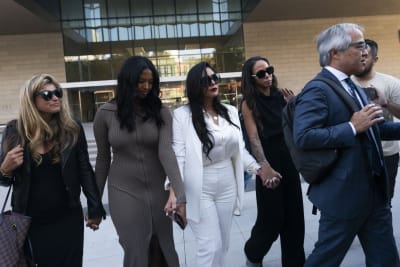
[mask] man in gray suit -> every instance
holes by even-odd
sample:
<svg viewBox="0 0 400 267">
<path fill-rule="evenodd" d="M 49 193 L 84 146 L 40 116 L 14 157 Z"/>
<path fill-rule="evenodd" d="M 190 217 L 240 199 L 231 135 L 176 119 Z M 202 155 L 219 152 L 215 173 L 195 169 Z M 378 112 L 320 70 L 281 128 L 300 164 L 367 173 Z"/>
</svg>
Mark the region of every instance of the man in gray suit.
<svg viewBox="0 0 400 267">
<path fill-rule="evenodd" d="M 317 44 L 322 70 L 317 76 L 332 80 L 350 95 L 359 107 L 359 111 L 353 113 L 330 87 L 322 81 L 310 81 L 296 99 L 293 134 L 296 145 L 303 149 L 337 149 L 339 157 L 332 170 L 317 184 L 312 184 L 309 189 L 309 199 L 321 211 L 318 238 L 314 249 L 304 266 L 339 266 L 355 237 L 359 238 L 366 257 L 366 266 L 399 267 L 400 263 L 398 252 L 393 234 L 391 211 L 389 207 L 389 182 L 384 164 L 381 143 L 381 138 L 387 140 L 400 139 L 400 124 L 384 121 L 380 107 L 370 103 L 363 90 L 355 85 L 349 77 L 353 74 L 361 72 L 365 68 L 366 58 L 368 54 L 362 28 L 358 25 L 349 23 L 335 24 L 319 34 Z"/>
</svg>

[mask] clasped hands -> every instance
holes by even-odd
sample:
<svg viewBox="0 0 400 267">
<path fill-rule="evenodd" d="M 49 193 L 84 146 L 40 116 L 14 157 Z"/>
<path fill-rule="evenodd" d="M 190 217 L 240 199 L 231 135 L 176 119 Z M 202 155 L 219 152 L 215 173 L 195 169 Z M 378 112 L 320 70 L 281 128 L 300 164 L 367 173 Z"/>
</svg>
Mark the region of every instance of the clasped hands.
<svg viewBox="0 0 400 267">
<path fill-rule="evenodd" d="M 265 187 L 270 189 L 274 189 L 279 186 L 280 183 L 282 178 L 281 174 L 273 169 L 269 164 L 266 164 L 262 165 L 257 174 L 261 178 L 262 182 Z"/>
<path fill-rule="evenodd" d="M 85 219 L 86 223 L 86 227 L 88 227 L 92 229 L 94 231 L 98 230 L 99 228 L 99 226 L 102 220 L 102 217 L 96 218 L 89 218 L 88 214 L 86 214 Z"/>
</svg>

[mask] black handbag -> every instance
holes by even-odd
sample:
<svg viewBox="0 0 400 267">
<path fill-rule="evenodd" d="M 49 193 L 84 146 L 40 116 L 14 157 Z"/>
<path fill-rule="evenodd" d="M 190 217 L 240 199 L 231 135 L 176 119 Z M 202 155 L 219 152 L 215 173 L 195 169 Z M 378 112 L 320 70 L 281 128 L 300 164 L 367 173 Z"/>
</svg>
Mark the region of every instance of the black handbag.
<svg viewBox="0 0 400 267">
<path fill-rule="evenodd" d="M 11 186 L 10 186 L 1 211 L 0 218 L 0 266 L 17 267 L 28 266 L 24 251 L 24 246 L 27 236 L 28 232 L 31 222 L 31 217 L 27 216 L 11 211 L 4 211 L 7 202 L 11 191 Z"/>
</svg>

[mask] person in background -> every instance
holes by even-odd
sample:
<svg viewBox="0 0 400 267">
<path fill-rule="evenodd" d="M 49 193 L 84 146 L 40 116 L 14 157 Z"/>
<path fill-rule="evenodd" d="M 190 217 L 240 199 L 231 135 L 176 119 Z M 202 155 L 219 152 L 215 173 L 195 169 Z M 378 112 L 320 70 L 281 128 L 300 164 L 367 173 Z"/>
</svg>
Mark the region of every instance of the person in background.
<svg viewBox="0 0 400 267">
<path fill-rule="evenodd" d="M 275 176 L 278 172 L 280 178 L 277 186 L 273 188 L 266 187 L 266 181 L 257 176 L 256 183 L 257 217 L 249 238 L 246 243 L 244 249 L 247 259 L 247 266 L 262 266 L 263 259 L 270 249 L 274 241 L 280 236 L 282 259 L 282 266 L 303 266 L 305 259 L 304 247 L 303 247 L 305 231 L 302 193 L 299 174 L 295 168 L 284 140 L 282 125 L 282 110 L 288 100 L 293 96 L 293 92 L 287 89 L 279 89 L 273 67 L 266 58 L 256 56 L 248 59 L 244 64 L 242 71 L 242 83 L 243 101 L 241 105 L 241 110 L 249 140 L 252 155 L 256 158 L 259 164 L 267 169 L 268 176 Z"/>
<path fill-rule="evenodd" d="M 163 105 L 159 97 L 160 89 L 160 82 L 159 75 L 153 64 L 149 59 L 139 56 L 132 56 L 125 61 L 119 73 L 115 99 L 101 106 L 95 116 L 93 128 L 98 150 L 95 172 L 98 185 L 102 195 L 108 177 L 108 193 L 110 214 L 118 235 L 120 243 L 124 251 L 124 267 L 166 266 L 173 267 L 179 267 L 179 262 L 174 243 L 173 236 L 172 221 L 165 215 L 177 212 L 186 222 L 185 207 L 185 196 L 181 177 L 172 147 L 172 117 L 168 108 Z M 164 184 L 167 175 L 170 182 L 169 192 L 165 190 Z"/>
<path fill-rule="evenodd" d="M 375 71 L 374 67 L 378 60 L 378 44 L 374 41 L 370 39 L 365 39 L 368 54 L 365 63 L 366 64 L 365 68 L 361 73 L 357 73 L 351 77 L 354 82 L 366 90 L 372 92 L 369 99 L 383 108 L 383 115 L 386 121 L 394 121 L 394 117 L 400 118 L 400 81 L 398 78 L 382 73 Z M 384 157 L 385 165 L 388 175 L 390 183 L 390 199 L 392 199 L 394 194 L 395 182 L 397 174 L 399 162 L 399 152 L 400 150 L 398 141 L 382 141 L 382 146 Z"/>
<path fill-rule="evenodd" d="M 32 220 L 28 235 L 33 251 L 33 257 L 37 266 L 54 266 L 77 267 L 82 266 L 84 225 L 82 207 L 80 201 L 81 188 L 87 199 L 88 214 L 86 216 L 86 226 L 96 231 L 105 213 L 88 155 L 86 138 L 81 124 L 71 118 L 67 102 L 63 97 L 63 92 L 59 84 L 54 77 L 48 74 L 37 74 L 27 81 L 21 90 L 18 119 L 8 123 L 3 136 L 1 150 L 0 181 L 1 185 L 13 185 L 12 206 L 13 211 L 31 216 Z"/>
<path fill-rule="evenodd" d="M 318 239 L 312 252 L 308 257 L 305 264 L 306 267 L 323 266 L 339 266 L 357 235 L 365 254 L 365 266 L 375 266 L 396 267 L 400 266 L 399 256 L 393 232 L 392 215 L 389 204 L 389 181 L 384 164 L 381 142 L 381 137 L 387 140 L 400 139 L 400 124 L 383 120 L 381 107 L 370 103 L 364 91 L 355 85 L 349 77 L 354 74 L 360 73 L 365 69 L 368 53 L 361 25 L 350 23 L 339 23 L 324 30 L 318 35 L 317 44 L 320 64 L 323 68 L 316 78 L 322 77 L 331 80 L 348 93 L 359 107 L 360 111 L 354 112 L 348 108 L 345 103 L 324 81 L 310 81 L 304 88 L 300 96 L 296 97 L 293 130 L 294 143 L 301 149 L 337 149 L 338 158 L 333 167 L 318 184 L 311 184 L 308 191 L 309 199 L 320 212 Z"/>
<path fill-rule="evenodd" d="M 174 110 L 173 115 L 173 146 L 184 181 L 187 203 L 187 218 L 196 240 L 197 249 L 196 258 L 197 267 L 225 267 L 226 257 L 229 247 L 230 234 L 233 216 L 233 212 L 236 206 L 240 210 L 244 192 L 244 170 L 255 174 L 260 167 L 245 148 L 237 110 L 234 106 L 220 103 L 218 83 L 220 79 L 215 69 L 206 62 L 199 62 L 188 71 L 186 82 L 186 91 L 189 103 Z M 268 183 L 272 186 L 277 179 Z"/>
</svg>

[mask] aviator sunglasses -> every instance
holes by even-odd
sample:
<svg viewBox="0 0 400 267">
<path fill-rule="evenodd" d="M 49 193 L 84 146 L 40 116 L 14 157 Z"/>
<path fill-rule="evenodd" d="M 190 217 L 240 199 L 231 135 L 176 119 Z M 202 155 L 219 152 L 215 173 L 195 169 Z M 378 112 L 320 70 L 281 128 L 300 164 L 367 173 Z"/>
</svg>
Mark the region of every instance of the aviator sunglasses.
<svg viewBox="0 0 400 267">
<path fill-rule="evenodd" d="M 211 86 L 213 80 L 215 84 L 219 83 L 220 79 L 220 75 L 216 73 L 215 73 L 209 76 L 202 77 L 200 80 L 201 85 L 207 86 Z"/>
<path fill-rule="evenodd" d="M 258 77 L 260 79 L 264 78 L 266 75 L 267 72 L 270 76 L 271 75 L 274 73 L 274 67 L 272 66 L 267 67 L 265 70 L 260 70 L 254 74 L 250 76 L 254 77 Z"/>
<path fill-rule="evenodd" d="M 63 97 L 63 92 L 61 88 L 57 88 L 53 90 L 46 90 L 40 91 L 35 94 L 35 96 L 40 96 L 46 101 L 50 101 L 53 97 L 53 95 L 60 99 Z"/>
</svg>

